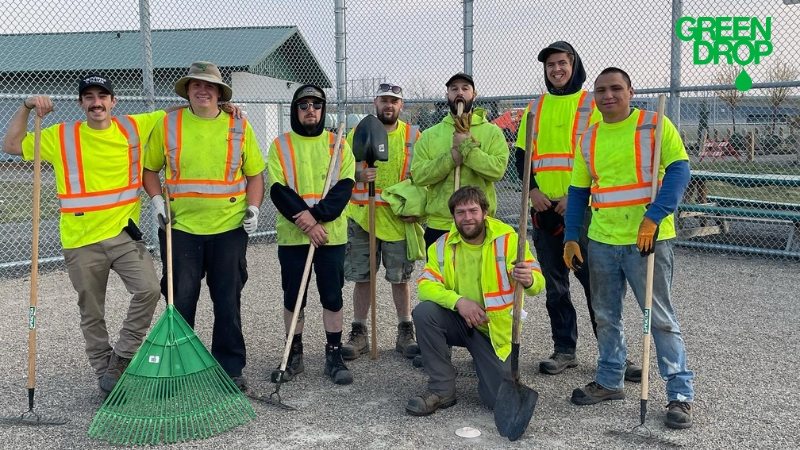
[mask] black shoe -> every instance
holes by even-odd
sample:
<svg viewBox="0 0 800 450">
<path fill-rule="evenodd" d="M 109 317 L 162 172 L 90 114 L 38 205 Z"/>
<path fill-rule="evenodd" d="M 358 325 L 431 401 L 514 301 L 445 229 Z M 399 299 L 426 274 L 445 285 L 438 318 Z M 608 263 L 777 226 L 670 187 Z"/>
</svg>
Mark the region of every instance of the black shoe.
<svg viewBox="0 0 800 450">
<path fill-rule="evenodd" d="M 622 389 L 618 389 L 614 390 L 606 388 L 595 381 L 593 381 L 584 387 L 575 389 L 572 394 L 571 399 L 572 403 L 579 405 L 592 405 L 607 400 L 621 400 L 625 398 L 625 394 Z"/>
<path fill-rule="evenodd" d="M 425 416 L 433 414 L 436 410 L 451 407 L 457 403 L 457 399 L 455 395 L 448 397 L 443 397 L 427 390 L 426 392 L 410 398 L 406 407 L 406 410 L 409 415 L 418 416 Z"/>
<path fill-rule="evenodd" d="M 232 380 L 242 393 L 246 393 L 248 391 L 249 387 L 249 386 L 245 377 L 240 375 L 240 376 L 235 377 L 231 377 Z"/>
<path fill-rule="evenodd" d="M 290 353 L 287 365 L 282 377 L 282 382 L 287 382 L 292 380 L 297 375 L 304 372 L 303 353 L 303 347 L 302 343 L 293 343 L 291 347 Z M 280 364 L 276 369 L 272 371 L 270 378 L 272 383 L 278 383 L 281 372 L 280 371 Z"/>
<path fill-rule="evenodd" d="M 665 421 L 665 423 L 669 428 L 678 429 L 685 429 L 691 427 L 693 422 L 692 404 L 688 402 L 672 401 L 667 406 L 668 410 Z"/>
<path fill-rule="evenodd" d="M 396 343 L 396 351 L 401 353 L 408 358 L 414 358 L 418 355 L 420 355 L 420 348 L 415 340 L 414 327 L 412 322 L 402 322 L 398 325 L 398 329 Z"/>
<path fill-rule="evenodd" d="M 562 353 L 554 352 L 550 357 L 550 358 L 540 362 L 539 367 L 539 371 L 542 373 L 554 375 L 562 372 L 566 369 L 576 367 L 578 362 L 574 353 Z"/>
<path fill-rule="evenodd" d="M 641 383 L 642 377 L 642 368 L 634 363 L 627 359 L 626 358 L 625 365 L 625 372 L 624 377 L 625 381 L 628 381 L 634 383 Z"/>
<path fill-rule="evenodd" d="M 335 384 L 344 385 L 351 384 L 353 381 L 353 376 L 351 372 L 345 364 L 341 352 L 341 347 L 330 344 L 327 344 L 326 349 L 326 361 L 324 373 L 332 379 Z"/>
<path fill-rule="evenodd" d="M 125 358 L 118 355 L 114 352 L 111 356 L 108 367 L 105 374 L 99 379 L 98 383 L 101 391 L 107 395 L 110 394 L 118 381 L 127 368 L 132 359 L 128 358 Z"/>
</svg>

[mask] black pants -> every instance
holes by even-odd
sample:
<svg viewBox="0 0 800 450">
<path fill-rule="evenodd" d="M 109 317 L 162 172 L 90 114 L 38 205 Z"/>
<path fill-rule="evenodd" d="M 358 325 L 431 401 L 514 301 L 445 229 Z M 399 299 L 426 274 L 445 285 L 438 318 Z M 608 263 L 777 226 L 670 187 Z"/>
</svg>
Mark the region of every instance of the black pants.
<svg viewBox="0 0 800 450">
<path fill-rule="evenodd" d="M 577 330 L 577 318 L 576 311 L 571 300 L 569 281 L 569 270 L 563 260 L 564 244 L 564 231 L 554 236 L 539 229 L 534 229 L 533 241 L 538 261 L 541 267 L 546 284 L 546 307 L 550 320 L 555 353 L 575 353 L 578 335 Z M 589 257 L 586 247 L 587 240 L 586 235 L 591 214 L 588 207 L 579 241 L 580 247 L 584 260 L 581 270 L 575 272 L 576 277 L 583 287 L 594 333 L 596 337 L 596 324 L 594 311 L 591 304 L 590 280 L 588 267 Z"/>
<path fill-rule="evenodd" d="M 230 377 L 240 376 L 246 364 L 246 350 L 242 331 L 240 310 L 241 304 L 241 292 L 248 278 L 246 256 L 248 236 L 242 227 L 233 230 L 213 235 L 196 235 L 176 230 L 172 230 L 172 247 L 174 295 L 174 307 L 193 329 L 202 280 L 205 276 L 213 306 L 214 318 L 211 353 Z M 164 268 L 161 286 L 162 293 L 166 296 L 167 289 L 166 268 L 166 239 L 164 230 L 159 230 L 159 239 L 162 263 Z"/>
<path fill-rule="evenodd" d="M 316 248 L 313 259 L 313 266 L 321 303 L 324 309 L 334 312 L 341 310 L 343 305 L 342 289 L 344 285 L 344 264 L 346 244 L 323 246 Z M 284 296 L 284 307 L 288 310 L 294 312 L 296 302 L 309 249 L 309 245 L 302 245 L 290 246 L 278 246 L 278 257 L 281 268 L 281 279 Z M 307 282 L 302 301 L 301 309 L 306 307 L 308 284 Z"/>
</svg>

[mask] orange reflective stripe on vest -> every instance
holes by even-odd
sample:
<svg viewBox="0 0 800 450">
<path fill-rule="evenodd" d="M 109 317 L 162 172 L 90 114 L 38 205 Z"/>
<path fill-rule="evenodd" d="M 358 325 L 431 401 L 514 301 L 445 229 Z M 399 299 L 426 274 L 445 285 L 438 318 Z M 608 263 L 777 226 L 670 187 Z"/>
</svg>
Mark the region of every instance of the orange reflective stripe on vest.
<svg viewBox="0 0 800 450">
<path fill-rule="evenodd" d="M 59 135 L 61 146 L 61 155 L 64 169 L 65 193 L 58 195 L 61 213 L 79 213 L 103 210 L 135 202 L 139 199 L 140 177 L 140 163 L 141 149 L 139 133 L 135 122 L 130 117 L 126 116 L 120 119 L 113 116 L 112 120 L 126 139 L 128 143 L 128 159 L 129 165 L 128 184 L 122 187 L 92 192 L 86 192 L 86 186 L 79 132 L 82 122 L 62 123 L 59 127 Z"/>
<path fill-rule="evenodd" d="M 244 118 L 238 119 L 230 115 L 227 139 L 228 145 L 227 149 L 224 180 L 194 179 L 185 179 L 181 175 L 182 131 L 182 117 L 184 109 L 181 109 L 170 113 L 164 118 L 165 136 L 165 149 L 170 169 L 170 176 L 166 181 L 170 188 L 170 197 L 233 197 L 246 193 L 246 179 L 240 172 L 242 161 L 245 131 L 247 122 Z"/>
<path fill-rule="evenodd" d="M 275 139 L 276 148 L 286 183 L 286 186 L 292 189 L 300 195 L 308 206 L 313 206 L 319 202 L 322 197 L 321 193 L 302 193 L 298 182 L 297 169 L 294 149 L 290 133 L 286 133 Z M 333 153 L 335 149 L 335 134 L 328 132 L 329 138 L 329 153 L 335 160 L 333 173 L 337 181 L 341 175 L 342 154 L 345 145 L 341 145 L 339 153 L 335 156 Z M 333 181 L 331 185 L 336 184 Z"/>
<path fill-rule="evenodd" d="M 411 177 L 411 173 L 410 169 L 413 161 L 413 147 L 420 129 L 416 126 L 406 125 L 405 148 L 406 152 L 401 172 L 400 182 Z M 368 187 L 368 183 L 360 182 L 356 182 L 352 192 L 351 201 L 354 204 L 365 205 L 369 203 Z M 375 203 L 379 206 L 390 206 L 388 202 L 384 201 L 381 196 L 382 190 L 375 189 Z M 357 164 L 357 172 L 367 169 L 366 161 L 362 161 Z"/>
<path fill-rule="evenodd" d="M 534 122 L 532 162 L 532 166 L 534 173 L 546 171 L 571 171 L 573 166 L 574 158 L 574 148 L 580 136 L 588 126 L 595 105 L 593 97 L 584 90 L 578 102 L 578 107 L 575 114 L 571 136 L 571 144 L 569 152 L 541 154 L 538 150 L 538 138 L 542 106 L 543 106 L 545 96 L 549 94 L 544 94 L 529 104 L 529 111 L 535 111 Z"/>
<path fill-rule="evenodd" d="M 620 168 L 624 170 L 634 169 L 637 182 L 625 185 L 602 187 L 598 184 L 599 177 L 596 168 L 597 162 L 595 158 L 595 153 L 598 123 L 586 131 L 581 146 L 581 151 L 590 174 L 594 182 L 591 188 L 592 207 L 599 208 L 628 206 L 649 203 L 651 199 L 651 186 L 653 174 L 653 166 L 659 162 L 653 162 L 655 146 L 655 130 L 657 117 L 656 113 L 649 111 L 639 111 L 639 115 L 633 143 L 634 147 L 634 156 L 633 167 Z"/>
</svg>

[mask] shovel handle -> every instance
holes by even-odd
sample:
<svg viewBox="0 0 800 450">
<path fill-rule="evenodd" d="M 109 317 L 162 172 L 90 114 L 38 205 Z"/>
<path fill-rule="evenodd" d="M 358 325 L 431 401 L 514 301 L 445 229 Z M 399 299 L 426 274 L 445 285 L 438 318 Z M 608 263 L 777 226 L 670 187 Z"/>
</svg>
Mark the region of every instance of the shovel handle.
<svg viewBox="0 0 800 450">
<path fill-rule="evenodd" d="M 460 173 L 461 165 L 456 166 L 454 173 L 454 192 L 460 189 Z M 464 106 L 463 102 L 459 101 L 457 104 L 457 116 L 461 116 L 463 114 Z"/>
<path fill-rule="evenodd" d="M 372 360 L 377 359 L 378 354 L 377 347 L 377 300 L 376 296 L 377 280 L 377 272 L 376 249 L 377 245 L 376 238 L 376 224 L 375 213 L 376 205 L 375 201 L 374 190 L 371 189 L 369 199 L 369 244 L 370 296 L 371 324 L 371 344 L 370 355 Z M 374 187 L 374 181 L 369 184 Z"/>
</svg>

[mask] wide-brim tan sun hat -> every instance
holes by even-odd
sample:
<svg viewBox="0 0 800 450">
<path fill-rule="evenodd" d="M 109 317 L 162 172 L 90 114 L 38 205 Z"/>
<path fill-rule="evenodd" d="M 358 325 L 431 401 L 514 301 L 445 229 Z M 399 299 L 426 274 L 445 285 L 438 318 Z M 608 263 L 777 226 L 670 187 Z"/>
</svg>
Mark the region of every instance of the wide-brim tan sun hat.
<svg viewBox="0 0 800 450">
<path fill-rule="evenodd" d="M 213 63 L 204 61 L 198 61 L 191 64 L 188 74 L 177 81 L 174 89 L 175 93 L 181 97 L 188 100 L 188 96 L 186 89 L 189 80 L 196 79 L 210 82 L 219 85 L 222 90 L 220 101 L 227 102 L 232 98 L 232 90 L 230 86 L 224 83 L 219 69 Z"/>
</svg>

